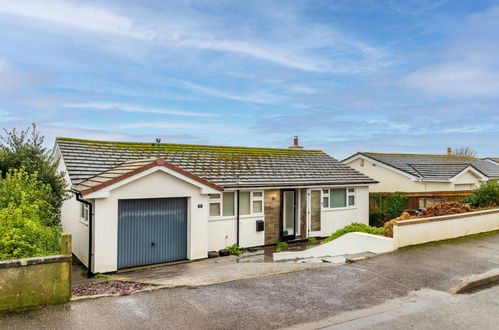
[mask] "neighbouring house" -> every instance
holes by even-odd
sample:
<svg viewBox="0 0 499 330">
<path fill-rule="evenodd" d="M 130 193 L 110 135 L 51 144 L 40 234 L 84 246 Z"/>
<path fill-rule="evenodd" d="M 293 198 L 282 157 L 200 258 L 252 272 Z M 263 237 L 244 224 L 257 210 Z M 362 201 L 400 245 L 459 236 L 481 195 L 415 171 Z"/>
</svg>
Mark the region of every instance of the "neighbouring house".
<svg viewBox="0 0 499 330">
<path fill-rule="evenodd" d="M 499 166 L 499 158 L 489 157 L 485 158 L 483 160 L 491 162 L 495 164 L 498 164 Z"/>
<path fill-rule="evenodd" d="M 352 222 L 368 223 L 368 186 L 377 182 L 319 150 L 303 150 L 296 137 L 292 148 L 280 149 L 173 144 L 93 141 L 57 137 L 54 150 L 54 160 L 59 162 L 59 169 L 66 172 L 66 178 L 75 195 L 65 202 L 62 209 L 62 223 L 65 230 L 73 235 L 73 251 L 75 256 L 95 273 L 110 272 L 123 268 L 181 260 L 206 258 L 209 251 L 216 251 L 236 243 L 241 247 L 263 246 L 281 241 L 327 236 Z"/>
<path fill-rule="evenodd" d="M 499 164 L 484 160 L 471 157 L 451 155 L 450 147 L 447 155 L 378 153 L 368 152 L 359 152 L 343 160 L 344 164 L 348 165 L 379 182 L 379 184 L 370 187 L 370 192 L 406 192 L 411 193 L 432 192 L 467 191 L 477 188 L 486 181 L 499 179 Z"/>
</svg>

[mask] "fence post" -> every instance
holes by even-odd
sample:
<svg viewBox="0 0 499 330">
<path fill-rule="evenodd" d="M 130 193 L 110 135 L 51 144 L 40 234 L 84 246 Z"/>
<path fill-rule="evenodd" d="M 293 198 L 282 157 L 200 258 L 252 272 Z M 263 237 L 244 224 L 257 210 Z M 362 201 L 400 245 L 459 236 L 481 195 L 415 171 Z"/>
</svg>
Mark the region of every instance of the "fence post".
<svg viewBox="0 0 499 330">
<path fill-rule="evenodd" d="M 62 234 L 61 239 L 61 254 L 64 255 L 71 255 L 72 253 L 72 245 L 71 234 Z"/>
</svg>

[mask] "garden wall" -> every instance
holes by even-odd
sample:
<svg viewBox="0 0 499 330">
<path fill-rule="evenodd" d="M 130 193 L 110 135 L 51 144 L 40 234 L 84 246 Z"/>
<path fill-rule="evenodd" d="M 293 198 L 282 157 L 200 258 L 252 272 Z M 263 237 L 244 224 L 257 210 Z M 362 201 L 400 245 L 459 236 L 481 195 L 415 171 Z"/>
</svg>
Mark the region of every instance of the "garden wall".
<svg viewBox="0 0 499 330">
<path fill-rule="evenodd" d="M 63 236 L 62 245 L 62 255 L 21 259 L 4 261 L 0 261 L 0 310 L 14 310 L 34 306 L 60 303 L 69 301 L 71 296 L 71 257 L 70 236 Z"/>
<path fill-rule="evenodd" d="M 395 249 L 407 246 L 460 237 L 490 231 L 499 230 L 499 209 L 489 210 L 443 216 L 405 220 L 394 223 L 394 235 L 393 240 Z"/>
</svg>

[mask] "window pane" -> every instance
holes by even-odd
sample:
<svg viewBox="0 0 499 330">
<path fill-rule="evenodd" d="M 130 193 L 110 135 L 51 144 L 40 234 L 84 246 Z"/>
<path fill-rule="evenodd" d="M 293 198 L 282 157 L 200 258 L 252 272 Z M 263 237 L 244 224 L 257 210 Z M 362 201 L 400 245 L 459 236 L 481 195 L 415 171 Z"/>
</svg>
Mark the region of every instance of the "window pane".
<svg viewBox="0 0 499 330">
<path fill-rule="evenodd" d="M 235 195 L 234 192 L 226 192 L 228 193 L 223 193 L 223 216 L 233 216 L 234 214 L 234 200 L 235 202 L 234 195 Z"/>
<path fill-rule="evenodd" d="M 220 198 L 220 194 L 209 194 L 209 199 L 218 199 Z"/>
<path fill-rule="evenodd" d="M 83 219 L 84 219 L 84 204 L 82 203 L 80 203 L 80 218 Z"/>
<path fill-rule="evenodd" d="M 350 193 L 354 193 L 355 191 L 355 189 L 353 188 L 349 188 L 348 191 Z"/>
<path fill-rule="evenodd" d="M 328 196 L 324 196 L 323 199 L 323 208 L 329 208 L 329 198 Z"/>
<path fill-rule="evenodd" d="M 253 197 L 262 197 L 262 192 L 253 192 Z"/>
<path fill-rule="evenodd" d="M 250 214 L 250 192 L 240 192 L 240 200 L 239 204 L 240 212 L 241 215 L 246 215 Z"/>
<path fill-rule="evenodd" d="M 349 206 L 354 206 L 355 204 L 355 196 L 348 196 L 348 200 Z"/>
<path fill-rule="evenodd" d="M 330 190 L 331 202 L 331 207 L 333 208 L 346 207 L 346 189 L 332 189 Z"/>
<path fill-rule="evenodd" d="M 253 201 L 253 213 L 262 213 L 262 201 Z"/>
<path fill-rule="evenodd" d="M 220 216 L 220 203 L 210 203 L 210 216 Z"/>
</svg>

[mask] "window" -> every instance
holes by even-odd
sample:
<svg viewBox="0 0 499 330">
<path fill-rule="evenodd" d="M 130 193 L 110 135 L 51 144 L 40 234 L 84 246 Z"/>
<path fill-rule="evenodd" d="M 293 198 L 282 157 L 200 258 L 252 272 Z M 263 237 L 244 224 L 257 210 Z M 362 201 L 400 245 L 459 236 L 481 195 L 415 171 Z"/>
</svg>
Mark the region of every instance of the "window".
<svg viewBox="0 0 499 330">
<path fill-rule="evenodd" d="M 226 217 L 235 216 L 236 206 L 236 192 L 225 192 L 221 194 L 209 194 L 209 217 L 218 217 L 222 216 Z M 242 191 L 239 195 L 239 209 L 240 215 L 260 214 L 263 213 L 263 191 L 257 191 L 252 192 L 248 191 Z"/>
<path fill-rule="evenodd" d="M 261 214 L 263 211 L 263 192 L 261 191 L 256 191 L 251 193 L 251 206 L 252 204 L 251 213 L 254 214 Z"/>
<path fill-rule="evenodd" d="M 333 188 L 331 189 L 323 189 L 323 208 L 338 208 L 351 207 L 355 206 L 355 188 Z"/>
<path fill-rule="evenodd" d="M 220 216 L 221 214 L 221 201 L 222 203 L 221 195 L 219 194 L 210 194 L 209 197 L 209 215 L 213 217 L 214 216 Z"/>
<path fill-rule="evenodd" d="M 89 210 L 89 205 L 81 203 L 80 204 L 80 220 L 85 223 L 88 223 L 90 215 Z"/>
<path fill-rule="evenodd" d="M 246 215 L 250 214 L 250 207 L 251 203 L 250 198 L 250 192 L 248 191 L 244 191 L 246 192 L 240 192 L 240 200 L 239 205 L 240 211 L 240 215 Z"/>
<path fill-rule="evenodd" d="M 222 206 L 223 204 L 223 216 L 234 216 L 235 212 L 234 213 L 235 207 L 235 193 L 233 192 L 224 192 L 223 195 Z"/>
</svg>

